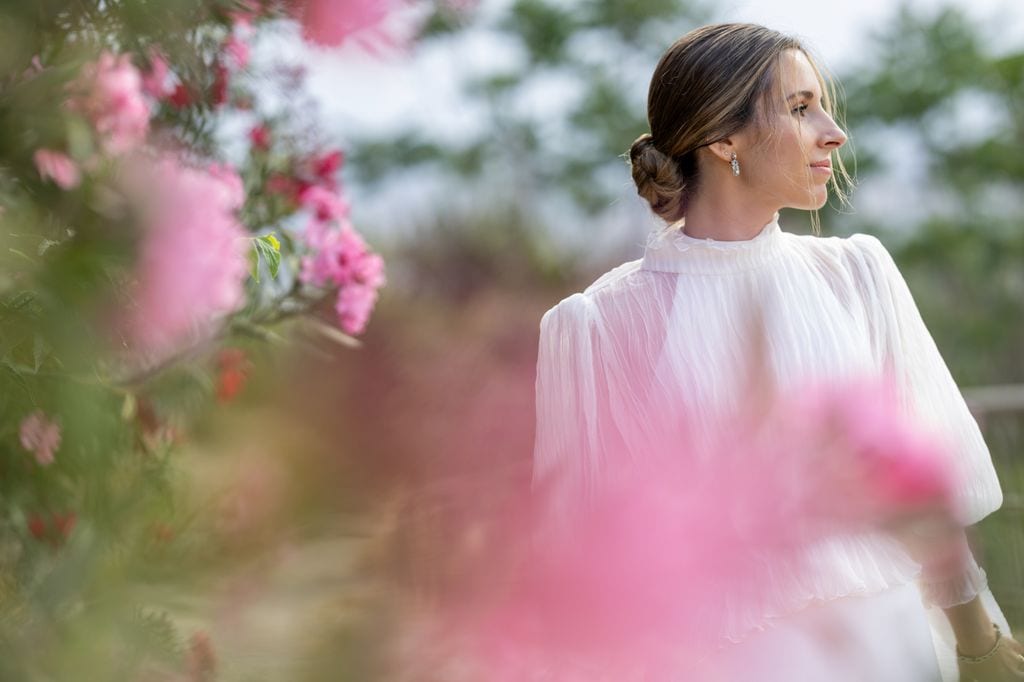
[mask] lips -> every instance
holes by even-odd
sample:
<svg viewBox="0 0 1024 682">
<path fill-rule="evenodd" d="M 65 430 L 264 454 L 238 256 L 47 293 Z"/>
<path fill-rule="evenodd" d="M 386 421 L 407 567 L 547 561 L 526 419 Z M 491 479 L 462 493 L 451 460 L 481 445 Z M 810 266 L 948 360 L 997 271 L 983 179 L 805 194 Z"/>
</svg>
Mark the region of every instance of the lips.
<svg viewBox="0 0 1024 682">
<path fill-rule="evenodd" d="M 826 159 L 826 160 L 821 161 L 810 164 L 811 167 L 820 168 L 826 168 L 831 169 L 831 164 L 830 160 Z"/>
</svg>

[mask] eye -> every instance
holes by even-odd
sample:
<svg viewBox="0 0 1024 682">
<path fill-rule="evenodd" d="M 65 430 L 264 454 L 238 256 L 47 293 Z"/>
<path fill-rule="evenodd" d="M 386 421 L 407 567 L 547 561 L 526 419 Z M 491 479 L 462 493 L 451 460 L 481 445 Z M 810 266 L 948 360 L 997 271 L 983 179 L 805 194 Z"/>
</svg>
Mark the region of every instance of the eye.
<svg viewBox="0 0 1024 682">
<path fill-rule="evenodd" d="M 799 111 L 800 116 L 804 116 L 806 111 L 808 108 L 808 104 L 801 104 L 793 109 L 790 113 L 798 113 Z"/>
</svg>

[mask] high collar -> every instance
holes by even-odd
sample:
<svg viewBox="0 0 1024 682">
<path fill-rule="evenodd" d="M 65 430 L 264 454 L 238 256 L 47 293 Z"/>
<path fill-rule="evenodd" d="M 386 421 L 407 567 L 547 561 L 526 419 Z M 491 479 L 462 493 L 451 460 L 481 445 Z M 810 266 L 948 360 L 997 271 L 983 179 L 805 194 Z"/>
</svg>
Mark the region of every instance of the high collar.
<svg viewBox="0 0 1024 682">
<path fill-rule="evenodd" d="M 693 237 L 684 233 L 681 227 L 673 230 L 651 233 L 646 245 L 641 268 L 648 270 L 668 272 L 706 274 L 721 274 L 752 269 L 775 258 L 781 252 L 782 232 L 778 222 L 780 213 L 776 212 L 770 222 L 763 226 L 759 233 L 750 239 L 732 241 Z"/>
</svg>

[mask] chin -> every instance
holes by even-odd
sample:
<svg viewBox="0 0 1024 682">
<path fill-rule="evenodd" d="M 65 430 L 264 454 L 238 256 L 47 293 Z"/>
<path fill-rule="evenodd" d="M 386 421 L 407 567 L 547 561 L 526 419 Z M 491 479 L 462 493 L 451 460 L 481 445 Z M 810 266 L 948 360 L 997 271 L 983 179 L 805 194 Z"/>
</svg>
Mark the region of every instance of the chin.
<svg viewBox="0 0 1024 682">
<path fill-rule="evenodd" d="M 809 211 L 818 210 L 825 206 L 827 202 L 827 193 L 820 196 L 816 195 L 812 197 L 803 199 L 786 204 L 783 208 L 789 208 Z"/>
<path fill-rule="evenodd" d="M 828 198 L 828 193 L 826 187 L 822 184 L 807 201 L 806 210 L 818 210 L 822 208 L 827 204 Z"/>
</svg>

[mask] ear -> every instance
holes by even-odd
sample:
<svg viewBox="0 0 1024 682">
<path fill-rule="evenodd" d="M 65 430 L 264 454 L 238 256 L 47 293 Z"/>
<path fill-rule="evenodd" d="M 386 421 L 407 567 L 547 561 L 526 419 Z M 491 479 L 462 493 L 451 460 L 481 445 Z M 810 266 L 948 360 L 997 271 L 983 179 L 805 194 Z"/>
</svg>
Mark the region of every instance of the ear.
<svg viewBox="0 0 1024 682">
<path fill-rule="evenodd" d="M 737 151 L 733 138 L 724 138 L 707 145 L 707 149 L 719 159 L 725 162 L 730 162 L 732 158 L 733 153 Z"/>
</svg>

